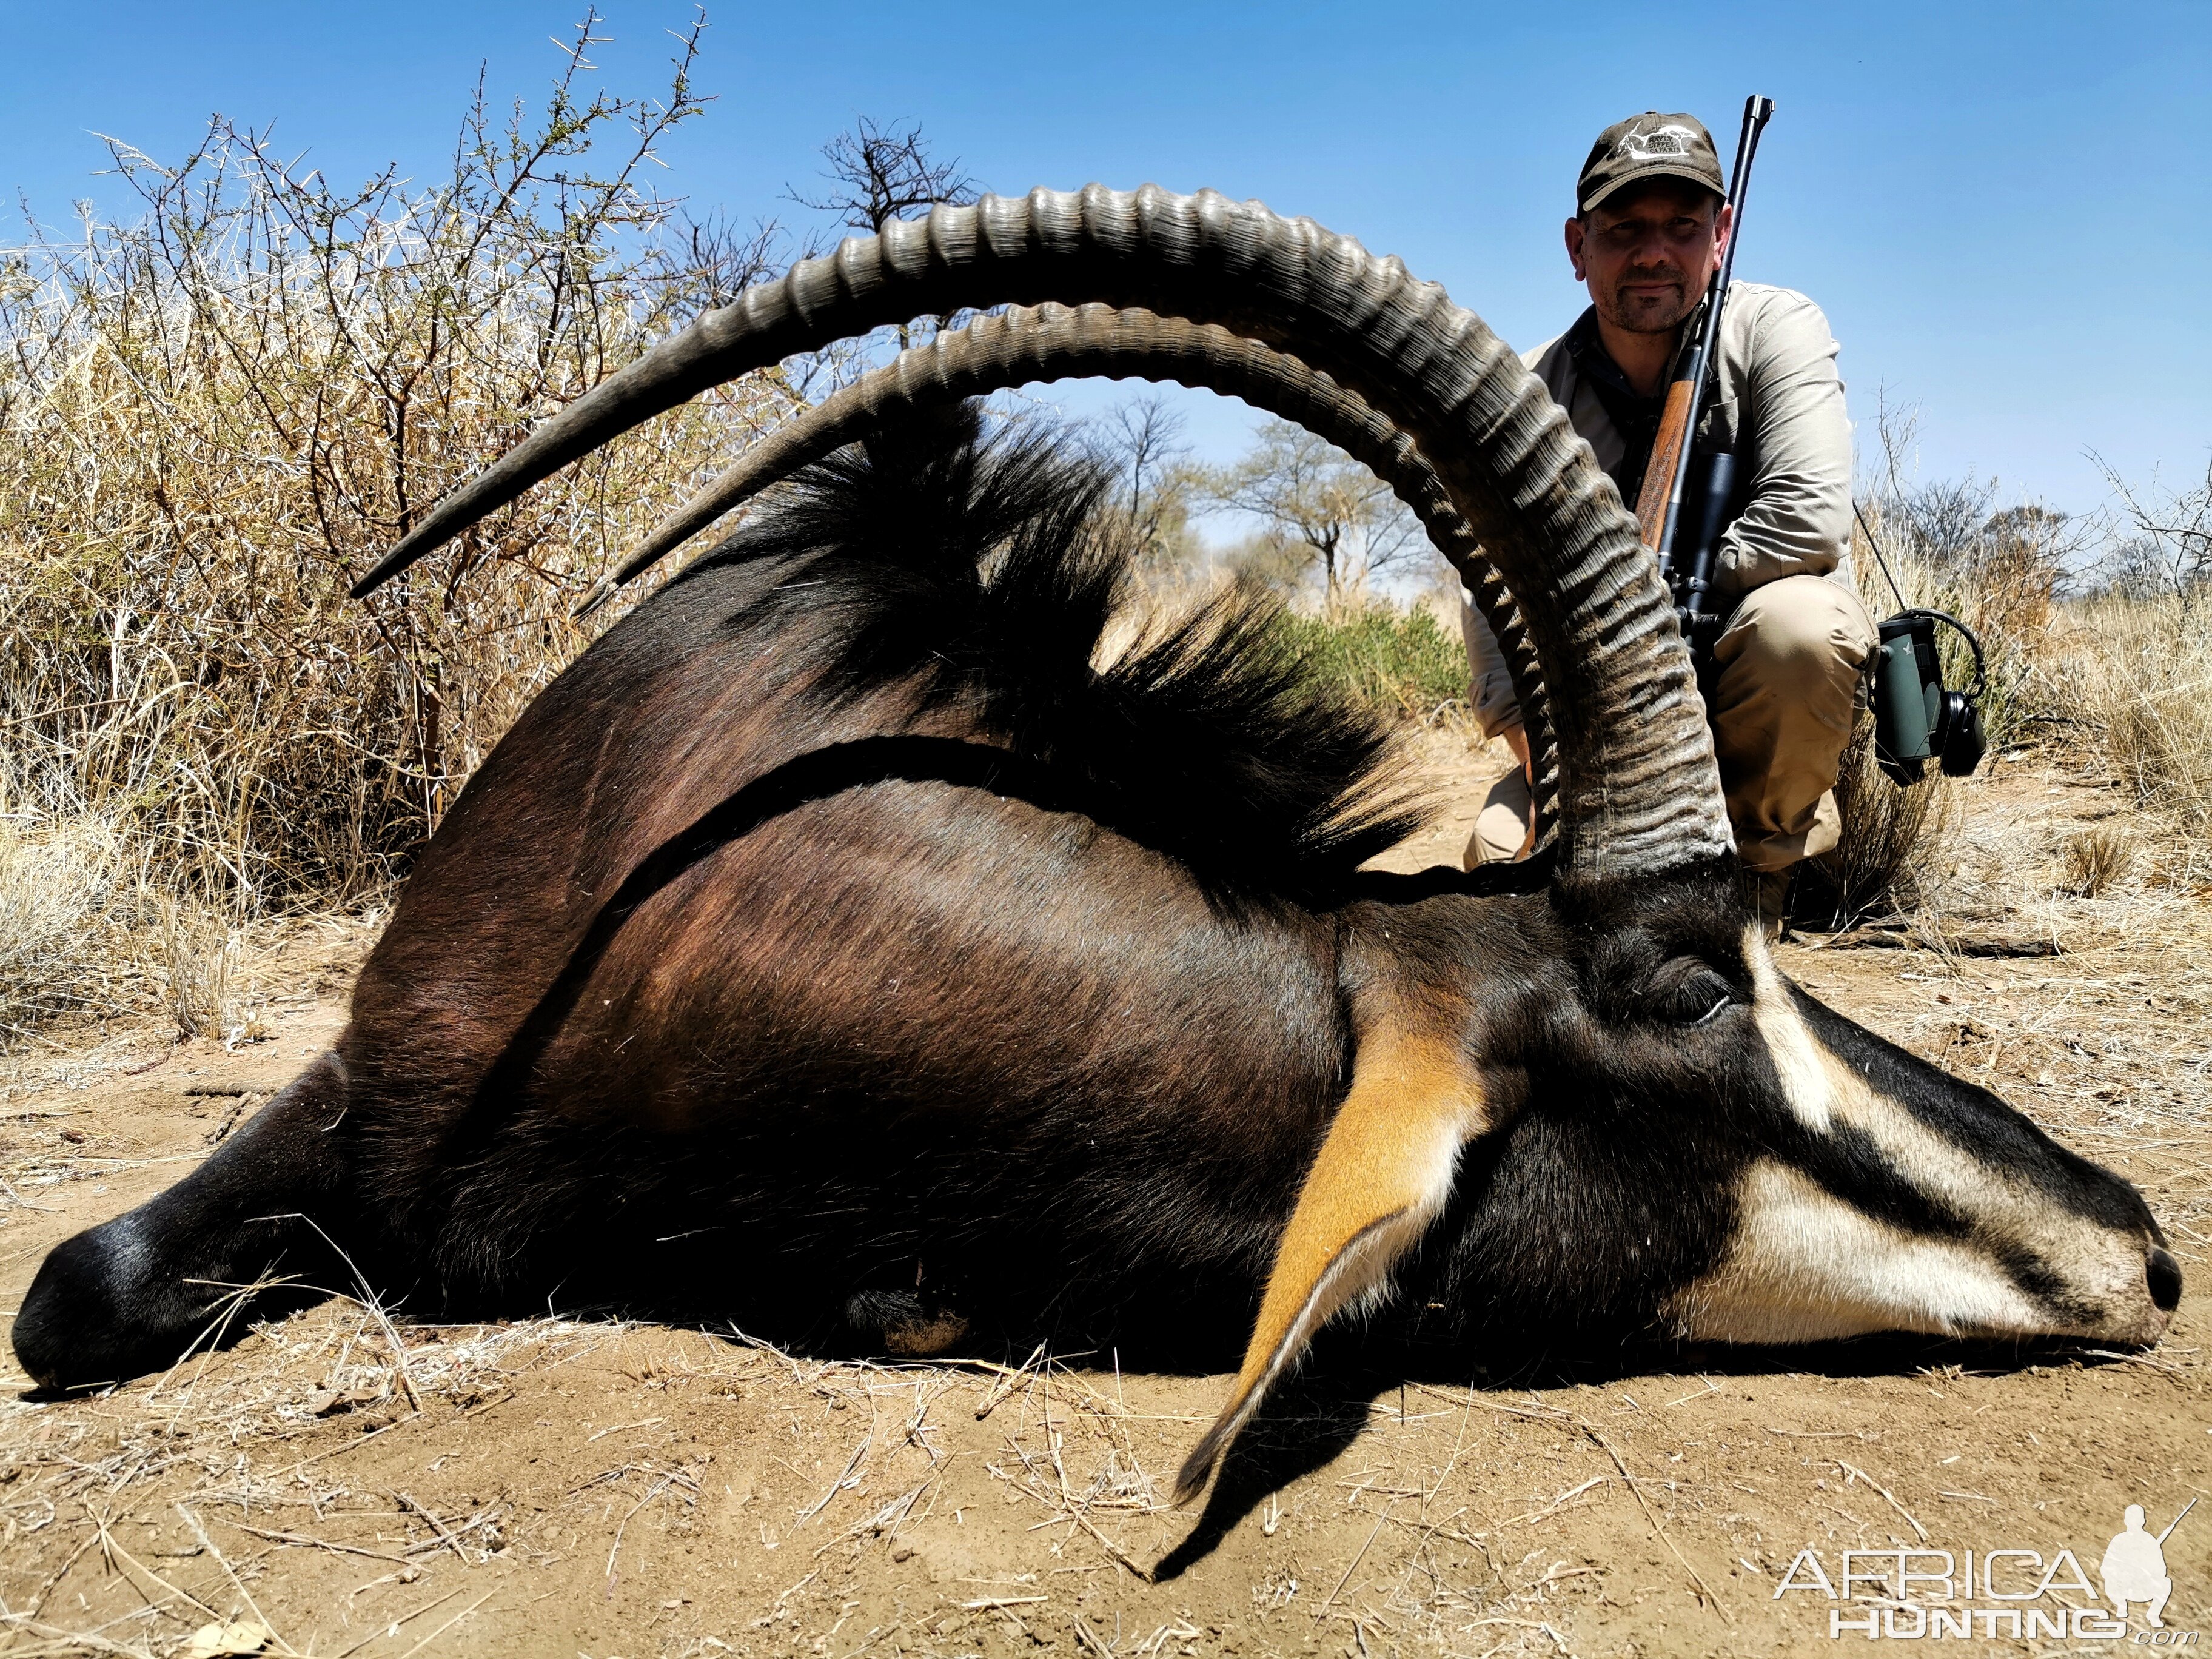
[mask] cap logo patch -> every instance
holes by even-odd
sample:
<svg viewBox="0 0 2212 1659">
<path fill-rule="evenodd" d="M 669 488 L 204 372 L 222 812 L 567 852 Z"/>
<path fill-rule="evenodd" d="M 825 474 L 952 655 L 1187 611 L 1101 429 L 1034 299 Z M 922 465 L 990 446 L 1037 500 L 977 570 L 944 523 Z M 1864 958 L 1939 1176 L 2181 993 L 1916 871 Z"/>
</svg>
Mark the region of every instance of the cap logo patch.
<svg viewBox="0 0 2212 1659">
<path fill-rule="evenodd" d="M 1628 160 L 1639 161 L 1663 157 L 1681 157 L 1689 155 L 1697 135 L 1679 124 L 1666 124 L 1647 133 L 1632 131 L 1623 136 L 1615 147 L 1615 155 Z"/>
</svg>

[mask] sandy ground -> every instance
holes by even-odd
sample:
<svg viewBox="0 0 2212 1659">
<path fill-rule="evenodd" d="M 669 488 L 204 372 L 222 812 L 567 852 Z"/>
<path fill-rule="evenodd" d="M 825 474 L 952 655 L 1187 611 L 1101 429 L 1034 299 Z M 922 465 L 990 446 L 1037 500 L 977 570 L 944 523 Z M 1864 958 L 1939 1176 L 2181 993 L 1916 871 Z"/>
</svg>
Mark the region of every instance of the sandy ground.
<svg viewBox="0 0 2212 1659">
<path fill-rule="evenodd" d="M 2212 1218 L 2203 1036 L 2212 1009 L 2212 919 L 2200 897 L 2137 889 L 2114 901 L 2050 899 L 2052 852 L 2066 835 L 2117 811 L 2112 791 L 2021 759 L 1971 787 L 1956 886 L 1965 933 L 2057 941 L 2059 957 L 1991 958 L 1801 941 L 1781 953 L 1799 981 L 1882 1032 L 1988 1084 L 2146 1189 L 2191 1278 L 2170 1339 L 2150 1355 L 2023 1353 L 1897 1342 L 1789 1352 L 1673 1351 L 1616 1375 L 1533 1378 L 1507 1355 L 1483 1376 L 1407 1375 L 1340 1338 L 1272 1412 L 1202 1514 L 1164 1507 L 1168 1475 L 1223 1396 L 1226 1378 L 1122 1373 L 1111 1355 L 980 1355 L 954 1364 L 823 1364 L 697 1331 L 556 1321 L 444 1328 L 398 1325 L 341 1299 L 255 1330 L 232 1349 L 97 1397 L 46 1403 L 0 1374 L 0 1654 L 276 1652 L 338 1655 L 993 1655 L 1420 1654 L 1755 1655 L 1831 1650 L 1830 1601 L 1816 1589 L 1775 1594 L 1802 1550 L 1836 1581 L 1848 1551 L 1975 1552 L 2019 1550 L 1972 1599 L 1924 1580 L 1892 1627 L 1901 1640 L 1929 1606 L 2041 1611 L 2016 1640 L 1998 1616 L 1942 1650 L 2043 1652 L 2119 1644 L 2051 1639 L 2049 1619 L 2097 1604 L 2067 1571 L 2067 1549 L 2091 1582 L 2126 1504 L 2144 1504 L 2154 1533 L 2212 1486 L 2212 1413 L 2203 1346 Z M 228 1053 L 146 1024 L 81 1031 L 0 1073 L 0 1307 L 12 1311 L 47 1248 L 173 1182 L 335 1033 L 374 920 L 301 932 L 261 967 L 270 1038 Z M 2171 1632 L 2212 1626 L 2212 1502 L 2167 1538 Z M 1492 757 L 1438 737 L 1431 758 L 1467 806 L 1395 860 L 1410 867 L 1455 858 Z"/>
</svg>

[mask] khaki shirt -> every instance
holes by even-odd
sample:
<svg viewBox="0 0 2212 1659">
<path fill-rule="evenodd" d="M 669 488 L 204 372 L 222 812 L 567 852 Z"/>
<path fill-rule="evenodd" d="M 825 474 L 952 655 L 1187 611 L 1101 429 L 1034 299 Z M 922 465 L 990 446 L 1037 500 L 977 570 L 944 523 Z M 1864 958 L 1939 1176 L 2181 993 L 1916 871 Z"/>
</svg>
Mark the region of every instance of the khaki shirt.
<svg viewBox="0 0 2212 1659">
<path fill-rule="evenodd" d="M 1822 312 L 1803 294 L 1741 280 L 1732 284 L 1722 321 L 1714 379 L 1696 437 L 1700 450 L 1729 449 L 1737 454 L 1741 514 L 1723 534 L 1716 557 L 1716 589 L 1729 610 L 1747 592 L 1784 576 L 1808 574 L 1850 582 L 1851 435 L 1836 362 L 1838 348 Z M 1627 459 L 1627 444 L 1592 387 L 1584 383 L 1563 335 L 1523 355 L 1523 362 L 1541 380 L 1609 475 Z M 1519 722 L 1517 702 L 1494 636 L 1469 602 L 1462 611 L 1471 662 L 1474 711 L 1486 735 Z"/>
</svg>

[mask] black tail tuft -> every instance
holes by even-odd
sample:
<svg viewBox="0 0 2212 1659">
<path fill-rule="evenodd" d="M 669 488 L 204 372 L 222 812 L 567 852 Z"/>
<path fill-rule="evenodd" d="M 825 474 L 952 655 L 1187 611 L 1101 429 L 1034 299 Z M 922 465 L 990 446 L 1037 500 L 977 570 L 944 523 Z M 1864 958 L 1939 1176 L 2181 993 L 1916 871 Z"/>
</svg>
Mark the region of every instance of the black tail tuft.
<svg viewBox="0 0 2212 1659">
<path fill-rule="evenodd" d="M 1314 900 L 1338 892 L 1353 869 L 1425 821 L 1387 721 L 1320 677 L 1289 641 L 1279 601 L 1251 588 L 1232 587 L 1178 621 L 1145 632 L 1114 660 L 1102 662 L 1102 641 L 1137 600 L 1131 550 L 1099 511 L 1109 480 L 1095 462 L 1044 429 L 1012 425 L 987 434 L 977 405 L 965 404 L 899 422 L 794 477 L 781 501 L 685 574 L 764 557 L 804 562 L 803 604 L 840 613 L 847 624 L 817 684 L 833 699 L 910 681 L 927 709 L 966 711 L 977 733 L 1062 773 L 1102 805 L 1101 820 L 1231 889 Z"/>
</svg>

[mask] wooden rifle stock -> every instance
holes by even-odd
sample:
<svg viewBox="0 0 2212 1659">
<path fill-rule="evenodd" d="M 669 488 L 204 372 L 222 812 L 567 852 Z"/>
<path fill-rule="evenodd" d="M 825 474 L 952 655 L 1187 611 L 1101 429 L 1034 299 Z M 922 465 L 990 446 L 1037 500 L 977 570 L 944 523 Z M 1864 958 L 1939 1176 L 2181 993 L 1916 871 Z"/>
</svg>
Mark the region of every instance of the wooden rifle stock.
<svg viewBox="0 0 2212 1659">
<path fill-rule="evenodd" d="M 1695 380 L 1687 373 L 1670 382 L 1635 510 L 1643 543 L 1656 554 L 1662 553 L 1673 488 L 1689 437 L 1695 400 Z M 1693 350 L 1685 355 L 1692 362 L 1701 359 L 1701 354 Z"/>
</svg>

